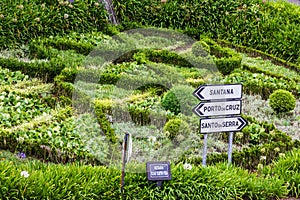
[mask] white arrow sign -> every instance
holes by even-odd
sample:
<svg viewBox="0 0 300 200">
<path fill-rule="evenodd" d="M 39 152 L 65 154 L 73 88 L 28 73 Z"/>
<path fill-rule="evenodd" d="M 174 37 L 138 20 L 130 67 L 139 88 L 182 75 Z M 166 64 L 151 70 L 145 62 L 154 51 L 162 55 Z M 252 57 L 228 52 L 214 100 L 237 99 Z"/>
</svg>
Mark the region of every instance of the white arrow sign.
<svg viewBox="0 0 300 200">
<path fill-rule="evenodd" d="M 193 93 L 194 96 L 201 100 L 215 100 L 234 99 L 238 99 L 242 98 L 242 84 L 228 84 L 226 85 L 203 85 L 196 89 Z"/>
<path fill-rule="evenodd" d="M 201 119 L 200 122 L 200 133 L 209 133 L 228 132 L 232 132 L 241 131 L 248 123 L 242 117 L 238 116 L 238 117 L 216 118 L 208 119 Z"/>
<path fill-rule="evenodd" d="M 240 115 L 241 113 L 242 100 L 234 100 L 232 101 L 212 102 L 202 102 L 197 105 L 193 110 L 194 113 L 201 117 L 229 115 Z"/>
</svg>

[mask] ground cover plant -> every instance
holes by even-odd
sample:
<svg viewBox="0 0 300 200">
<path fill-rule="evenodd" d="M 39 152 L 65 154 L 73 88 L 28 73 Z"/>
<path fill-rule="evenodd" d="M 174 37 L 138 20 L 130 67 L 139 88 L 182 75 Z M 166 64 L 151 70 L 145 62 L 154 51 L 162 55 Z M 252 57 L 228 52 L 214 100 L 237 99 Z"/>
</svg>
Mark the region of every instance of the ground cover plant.
<svg viewBox="0 0 300 200">
<path fill-rule="evenodd" d="M 0 97 L 1 101 L 0 128 L 0 198 L 5 199 L 39 199 L 43 198 L 60 199 L 186 199 L 276 199 L 286 197 L 299 197 L 298 165 L 299 131 L 299 97 L 300 87 L 297 66 L 297 51 L 282 53 L 287 45 L 270 41 L 270 49 L 255 40 L 256 29 L 246 32 L 252 28 L 263 27 L 264 20 L 272 16 L 285 16 L 277 11 L 286 8 L 289 14 L 294 7 L 284 3 L 264 4 L 258 1 L 237 2 L 204 2 L 194 5 L 188 2 L 175 1 L 159 2 L 134 2 L 128 7 L 128 2 L 115 2 L 118 14 L 126 23 L 118 26 L 107 26 L 107 20 L 101 24 L 79 16 L 89 8 L 88 16 L 99 10 L 99 20 L 106 19 L 101 4 L 90 1 L 85 4 L 75 1 L 48 2 L 44 4 L 32 3 L 33 9 L 48 9 L 48 15 L 54 15 L 58 12 L 68 12 L 64 22 L 68 21 L 68 27 L 64 30 L 50 26 L 42 33 L 32 32 L 23 32 L 18 39 L 4 31 L 2 39 L 8 38 L 5 48 L 18 43 L 24 46 L 0 51 Z M 201 166 L 202 158 L 203 136 L 198 132 L 199 117 L 192 113 L 192 108 L 200 102 L 191 94 L 201 84 L 243 83 L 243 117 L 250 123 L 243 130 L 234 134 L 232 166 L 227 166 L 228 133 L 209 134 L 207 167 Z M 163 188 L 156 188 L 155 184 L 146 180 L 145 162 L 153 160 L 171 160 L 173 180 L 164 183 Z M 225 45 L 208 37 L 198 37 L 201 31 L 213 37 L 220 36 L 236 43 L 259 49 L 271 54 L 272 60 L 283 60 L 295 62 L 290 67 L 250 56 L 258 54 L 257 50 L 249 50 L 238 53 L 243 48 L 232 45 Z M 295 98 L 295 106 L 284 113 L 278 113 L 271 108 L 269 96 L 278 89 L 289 91 Z M 125 186 L 120 190 L 123 133 L 130 133 L 132 137 L 132 153 L 126 169 Z M 126 20 L 139 20 L 143 24 L 184 29 L 199 40 L 192 39 L 172 30 L 147 28 L 121 33 L 117 30 L 127 29 Z M 5 2 L 1 12 L 8 8 L 26 14 L 29 3 L 12 6 Z M 192 23 L 194 16 L 205 11 L 207 15 L 203 20 L 211 28 Z M 85 21 L 81 31 L 75 32 L 73 24 L 78 19 Z M 231 28 L 236 34 L 232 37 L 222 29 L 228 23 L 234 23 Z M 296 22 L 296 14 L 289 16 L 290 29 Z M 146 15 L 141 8 L 157 10 Z M 188 10 L 181 25 L 177 22 L 183 19 L 181 13 Z M 215 9 L 219 3 L 224 3 L 224 9 Z M 163 18 L 162 11 L 167 12 L 169 18 Z M 76 9 L 82 9 L 79 13 L 72 15 Z M 212 13 L 220 18 L 212 20 Z M 208 9 L 197 9 L 203 5 Z M 193 32 L 197 26 L 200 32 Z M 245 44 L 244 35 L 249 39 Z M 141 12 L 131 12 L 133 8 Z M 280 23 L 273 19 L 272 24 Z M 298 47 L 296 42 L 291 49 Z M 274 11 L 267 10 L 274 6 Z M 116 32 L 115 36 L 108 35 Z"/>
</svg>

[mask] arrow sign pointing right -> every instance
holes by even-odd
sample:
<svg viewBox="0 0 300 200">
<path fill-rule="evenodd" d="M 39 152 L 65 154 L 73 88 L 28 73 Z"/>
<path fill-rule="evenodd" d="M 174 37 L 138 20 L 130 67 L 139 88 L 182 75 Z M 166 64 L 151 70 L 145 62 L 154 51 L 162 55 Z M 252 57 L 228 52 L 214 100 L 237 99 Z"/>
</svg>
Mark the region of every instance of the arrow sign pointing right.
<svg viewBox="0 0 300 200">
<path fill-rule="evenodd" d="M 241 131 L 248 123 L 246 120 L 239 116 L 235 117 L 230 117 L 220 118 L 204 119 L 200 119 L 200 133 L 208 133 L 227 132 L 234 132 Z"/>
</svg>

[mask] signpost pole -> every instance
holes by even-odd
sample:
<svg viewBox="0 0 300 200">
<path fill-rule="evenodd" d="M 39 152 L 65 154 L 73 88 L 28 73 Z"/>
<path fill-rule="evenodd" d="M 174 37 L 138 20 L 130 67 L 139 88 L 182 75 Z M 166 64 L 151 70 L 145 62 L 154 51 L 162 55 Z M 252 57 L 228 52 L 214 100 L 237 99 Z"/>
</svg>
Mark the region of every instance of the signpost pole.
<svg viewBox="0 0 300 200">
<path fill-rule="evenodd" d="M 232 153 L 233 139 L 233 132 L 230 132 L 229 135 L 229 139 L 228 154 L 228 165 L 231 165 L 232 161 Z"/>
<path fill-rule="evenodd" d="M 122 160 L 122 170 L 121 181 L 120 186 L 122 190 L 124 185 L 125 172 L 126 158 L 127 160 L 126 156 L 127 146 L 129 134 L 127 132 L 124 137 L 123 147 Z"/>
<path fill-rule="evenodd" d="M 226 84 L 224 85 L 203 85 L 197 88 L 193 93 L 194 96 L 198 98 L 201 102 L 197 106 L 193 108 L 193 112 L 200 117 L 199 132 L 204 135 L 203 154 L 202 161 L 202 165 L 206 167 L 207 145 L 207 134 L 212 133 L 229 132 L 228 159 L 228 164 L 229 166 L 232 162 L 233 132 L 240 131 L 249 123 L 240 116 L 242 109 L 242 84 Z"/>
<path fill-rule="evenodd" d="M 209 134 L 204 134 L 204 142 L 203 149 L 202 164 L 204 166 L 206 166 L 207 150 L 207 135 Z"/>
</svg>

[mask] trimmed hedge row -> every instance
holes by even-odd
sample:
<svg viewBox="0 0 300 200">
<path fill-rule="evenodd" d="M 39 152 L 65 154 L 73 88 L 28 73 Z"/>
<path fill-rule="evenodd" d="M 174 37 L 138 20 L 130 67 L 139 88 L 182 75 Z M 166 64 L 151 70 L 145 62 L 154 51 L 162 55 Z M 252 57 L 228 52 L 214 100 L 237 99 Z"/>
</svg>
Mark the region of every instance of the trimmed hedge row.
<svg viewBox="0 0 300 200">
<path fill-rule="evenodd" d="M 222 46 L 227 46 L 227 47 L 235 49 L 236 51 L 245 53 L 249 56 L 254 57 L 260 57 L 264 59 L 270 60 L 273 64 L 283 66 L 288 68 L 297 72 L 300 72 L 300 65 L 299 65 L 292 63 L 268 53 L 249 47 L 244 46 L 236 44 L 234 44 L 226 40 L 219 39 L 215 40 Z"/>
<path fill-rule="evenodd" d="M 104 39 L 109 37 L 100 32 L 96 32 L 81 34 L 77 32 L 73 32 L 68 35 L 62 37 L 60 36 L 54 36 L 56 37 L 51 36 L 47 38 L 40 38 L 32 40 L 29 44 L 30 53 L 32 57 L 41 59 L 52 58 L 53 56 L 57 56 L 58 52 L 57 50 L 73 50 L 79 54 L 87 55 Z"/>
<path fill-rule="evenodd" d="M 291 92 L 297 97 L 299 97 L 300 93 L 300 85 L 293 80 L 289 80 L 282 78 L 278 78 L 265 75 L 264 74 L 252 73 L 248 71 L 236 70 L 235 72 L 229 75 L 225 78 L 225 82 L 228 83 L 243 83 L 243 88 L 245 93 L 252 94 L 258 94 L 264 99 L 268 99 L 269 95 L 273 92 L 278 89 L 283 89 Z"/>
<path fill-rule="evenodd" d="M 118 17 L 123 22 L 123 26 L 129 28 L 141 25 L 179 29 L 185 33 L 197 39 L 203 34 L 216 38 L 225 39 L 235 44 L 248 46 L 274 55 L 280 58 L 293 63 L 299 63 L 299 43 L 296 36 L 300 33 L 299 20 L 299 16 L 300 10 L 298 6 L 287 2 L 273 2 L 263 3 L 257 0 L 237 1 L 232 0 L 228 1 L 223 0 L 219 1 L 209 1 L 199 0 L 191 2 L 190 1 L 172 0 L 164 2 L 158 1 L 155 2 L 147 0 L 139 1 L 137 0 L 128 2 L 125 0 L 115 0 L 114 3 Z M 282 23 L 282 19 L 286 19 L 286 23 Z"/>
<path fill-rule="evenodd" d="M 219 165 L 215 167 L 194 167 L 190 170 L 186 170 L 182 164 L 171 166 L 172 180 L 164 182 L 162 188 L 157 188 L 155 183 L 147 181 L 146 174 L 142 174 L 126 173 L 124 186 L 121 191 L 120 187 L 121 171 L 113 168 L 85 166 L 77 165 L 79 164 L 61 165 L 45 164 L 35 161 L 13 165 L 12 162 L 0 162 L 0 167 L 2 174 L 0 178 L 0 182 L 2 186 L 0 190 L 0 198 L 3 199 L 91 199 L 101 199 L 105 200 L 118 199 L 205 199 L 255 199 L 272 199 L 284 197 L 287 192 L 283 181 L 276 177 L 258 177 L 254 174 L 250 174 L 245 170 L 224 165 Z M 21 175 L 22 171 L 27 171 L 29 175 L 27 178 Z M 139 166 L 145 168 L 146 166 Z"/>
<path fill-rule="evenodd" d="M 13 128 L 9 129 L 1 128 L 0 131 L 0 148 L 6 150 L 13 152 L 22 152 L 28 155 L 48 162 L 61 163 L 65 163 L 77 161 L 81 161 L 85 163 L 94 163 L 100 164 L 98 160 L 93 157 L 92 155 L 80 148 L 66 151 L 68 148 L 66 142 L 63 147 L 60 143 L 61 139 L 56 141 L 52 141 L 49 137 L 46 130 L 39 130 L 35 131 L 38 127 L 41 129 L 45 128 L 45 126 L 51 126 L 51 124 L 59 123 L 72 116 L 72 112 L 71 108 L 67 107 L 64 109 L 62 109 L 53 115 L 51 119 L 42 116 L 40 121 L 36 121 L 26 125 L 26 126 L 23 125 L 18 128 Z M 68 129 L 66 123 L 62 129 Z M 66 139 L 66 136 L 62 136 L 63 140 Z M 47 143 L 44 141 L 48 139 Z M 74 134 L 73 139 L 76 137 Z M 30 137 L 27 135 L 30 134 Z"/>
<path fill-rule="evenodd" d="M 209 53 L 214 56 L 215 56 L 213 59 L 218 69 L 223 75 L 227 75 L 229 74 L 236 69 L 240 68 L 242 59 L 241 55 L 234 51 L 234 50 L 224 47 L 222 47 L 215 42 L 211 39 L 207 38 L 204 38 L 199 41 L 201 41 L 208 45 L 209 49 Z"/>
<path fill-rule="evenodd" d="M 69 67 L 73 68 L 81 64 L 84 57 L 72 51 L 59 51 L 50 47 L 46 47 L 38 46 L 40 49 L 39 53 L 40 53 L 39 57 L 47 57 L 51 54 L 50 60 L 32 60 L 28 62 L 20 60 L 16 58 L 8 58 L 0 57 L 0 66 L 7 68 L 13 71 L 20 71 L 25 74 L 31 77 L 35 77 L 39 78 L 48 82 L 53 82 L 54 78 L 61 73 L 64 68 Z"/>
</svg>

